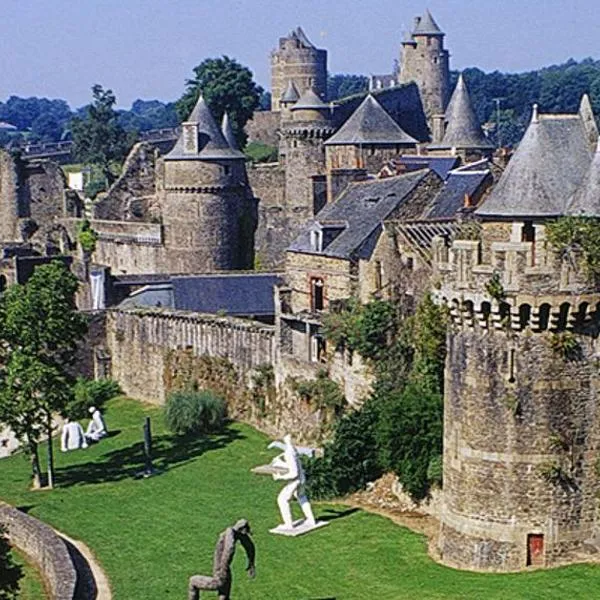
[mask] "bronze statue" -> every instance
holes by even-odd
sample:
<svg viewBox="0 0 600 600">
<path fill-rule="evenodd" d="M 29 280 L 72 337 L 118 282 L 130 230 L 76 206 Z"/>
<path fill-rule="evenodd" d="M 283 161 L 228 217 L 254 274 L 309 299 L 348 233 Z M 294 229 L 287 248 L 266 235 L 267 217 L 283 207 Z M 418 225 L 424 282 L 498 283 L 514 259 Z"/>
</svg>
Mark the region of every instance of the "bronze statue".
<svg viewBox="0 0 600 600">
<path fill-rule="evenodd" d="M 218 591 L 218 600 L 230 600 L 230 594 L 232 581 L 231 566 L 235 551 L 236 542 L 240 542 L 246 552 L 248 560 L 247 570 L 249 578 L 255 578 L 255 546 L 250 536 L 251 532 L 249 523 L 246 519 L 242 519 L 221 533 L 215 548 L 212 577 L 197 575 L 190 577 L 188 600 L 199 600 L 201 591 Z"/>
</svg>

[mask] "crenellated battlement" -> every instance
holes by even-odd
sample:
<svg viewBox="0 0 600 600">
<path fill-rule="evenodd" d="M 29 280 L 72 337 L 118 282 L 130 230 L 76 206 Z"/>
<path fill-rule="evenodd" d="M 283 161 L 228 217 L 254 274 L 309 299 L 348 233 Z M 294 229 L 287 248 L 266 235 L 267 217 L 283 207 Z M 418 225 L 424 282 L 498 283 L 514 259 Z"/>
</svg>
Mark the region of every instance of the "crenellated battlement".
<svg viewBox="0 0 600 600">
<path fill-rule="evenodd" d="M 439 237 L 434 239 L 432 245 L 433 265 L 440 284 L 437 294 L 440 301 L 448 305 L 453 320 L 456 325 L 489 329 L 509 329 L 517 331 L 528 328 L 533 331 L 578 329 L 600 316 L 600 288 L 586 277 L 581 258 L 576 255 L 562 256 L 552 249 L 546 239 L 543 226 L 533 225 L 532 241 L 515 241 L 516 235 L 521 236 L 522 223 L 502 223 L 495 226 L 484 225 L 476 235 L 479 239 L 455 239 L 450 243 Z"/>
</svg>

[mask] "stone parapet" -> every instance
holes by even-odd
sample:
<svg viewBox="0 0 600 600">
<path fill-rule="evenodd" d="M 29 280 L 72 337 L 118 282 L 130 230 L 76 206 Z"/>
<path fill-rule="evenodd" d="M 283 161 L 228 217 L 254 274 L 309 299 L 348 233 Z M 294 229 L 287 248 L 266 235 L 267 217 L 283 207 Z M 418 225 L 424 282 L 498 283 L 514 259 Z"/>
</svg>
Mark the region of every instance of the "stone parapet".
<svg viewBox="0 0 600 600">
<path fill-rule="evenodd" d="M 41 573 L 52 600 L 74 600 L 77 582 L 77 573 L 65 542 L 47 525 L 7 504 L 0 502 L 0 523 L 6 527 L 10 542 L 24 552 L 34 563 Z"/>
</svg>

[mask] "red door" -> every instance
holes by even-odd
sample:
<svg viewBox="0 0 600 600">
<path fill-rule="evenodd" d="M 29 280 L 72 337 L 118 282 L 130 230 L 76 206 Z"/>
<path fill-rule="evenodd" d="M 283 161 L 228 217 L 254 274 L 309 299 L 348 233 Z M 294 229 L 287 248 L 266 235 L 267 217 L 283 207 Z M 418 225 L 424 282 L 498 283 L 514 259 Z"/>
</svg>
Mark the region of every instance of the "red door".
<svg viewBox="0 0 600 600">
<path fill-rule="evenodd" d="M 543 534 L 529 534 L 528 539 L 527 566 L 544 566 L 544 538 Z"/>
</svg>

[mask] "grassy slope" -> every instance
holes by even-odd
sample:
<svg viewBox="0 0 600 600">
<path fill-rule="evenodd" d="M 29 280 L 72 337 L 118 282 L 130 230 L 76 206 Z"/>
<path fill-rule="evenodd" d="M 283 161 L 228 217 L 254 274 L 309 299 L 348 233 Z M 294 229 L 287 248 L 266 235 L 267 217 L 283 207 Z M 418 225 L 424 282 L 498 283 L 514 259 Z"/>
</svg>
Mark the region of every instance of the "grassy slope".
<svg viewBox="0 0 600 600">
<path fill-rule="evenodd" d="M 85 451 L 57 455 L 59 488 L 51 492 L 27 492 L 28 464 L 21 455 L 0 461 L 0 496 L 13 504 L 30 507 L 31 514 L 84 541 L 93 549 L 111 579 L 116 600 L 164 600 L 185 598 L 187 577 L 194 573 L 210 574 L 214 544 L 219 532 L 239 518 L 248 517 L 253 527 L 257 553 L 257 578 L 250 582 L 244 575 L 245 558 L 240 547 L 234 562 L 234 595 L 235 600 L 354 599 L 377 598 L 381 600 L 424 599 L 600 598 L 600 568 L 586 565 L 514 575 L 485 575 L 461 572 L 441 567 L 427 557 L 425 539 L 380 517 L 339 507 L 316 505 L 316 516 L 333 518 L 327 528 L 301 538 L 288 539 L 268 534 L 268 529 L 279 522 L 275 496 L 280 486 L 269 478 L 250 474 L 250 467 L 267 462 L 273 454 L 265 450 L 268 439 L 246 425 L 234 424 L 226 435 L 185 445 L 174 444 L 163 430 L 161 409 L 144 407 L 134 402 L 121 400 L 111 403 L 107 416 L 108 426 L 120 433 Z M 152 415 L 157 463 L 167 467 L 161 475 L 145 480 L 133 480 L 132 475 L 142 467 L 141 434 L 143 415 Z"/>
<path fill-rule="evenodd" d="M 42 600 L 47 598 L 40 573 L 37 570 L 22 553 L 13 548 L 12 551 L 16 564 L 21 566 L 23 570 L 23 576 L 20 581 L 19 600 Z"/>
</svg>

